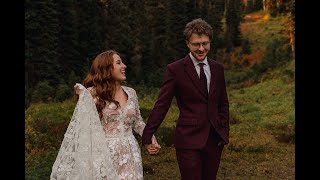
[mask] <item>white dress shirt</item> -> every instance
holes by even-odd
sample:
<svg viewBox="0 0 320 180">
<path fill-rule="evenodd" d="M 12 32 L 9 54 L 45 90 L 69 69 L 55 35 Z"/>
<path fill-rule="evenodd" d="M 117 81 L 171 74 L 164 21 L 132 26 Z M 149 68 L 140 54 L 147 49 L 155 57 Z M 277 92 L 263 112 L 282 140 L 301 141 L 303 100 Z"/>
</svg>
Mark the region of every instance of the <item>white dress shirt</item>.
<svg viewBox="0 0 320 180">
<path fill-rule="evenodd" d="M 197 64 L 202 63 L 206 64 L 203 66 L 205 75 L 206 75 L 207 81 L 207 88 L 209 93 L 210 86 L 211 74 L 210 67 L 208 63 L 207 57 L 207 55 L 203 61 L 198 61 L 191 53 L 191 51 L 189 54 L 194 65 L 199 78 L 200 78 L 200 66 Z"/>
</svg>

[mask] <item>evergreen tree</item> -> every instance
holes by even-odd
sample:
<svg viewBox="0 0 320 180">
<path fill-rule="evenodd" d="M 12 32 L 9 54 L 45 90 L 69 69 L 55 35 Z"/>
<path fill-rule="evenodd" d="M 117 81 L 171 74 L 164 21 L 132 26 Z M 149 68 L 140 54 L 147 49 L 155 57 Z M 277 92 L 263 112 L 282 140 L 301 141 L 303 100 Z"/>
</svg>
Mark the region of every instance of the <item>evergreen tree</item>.
<svg viewBox="0 0 320 180">
<path fill-rule="evenodd" d="M 36 85 L 45 81 L 48 87 L 53 87 L 57 92 L 58 85 L 68 85 L 61 82 L 68 82 L 68 76 L 70 72 L 76 72 L 75 79 L 80 79 L 88 69 L 90 62 L 95 55 L 105 49 L 105 13 L 101 7 L 99 1 L 84 0 L 80 1 L 71 0 L 59 1 L 55 0 L 35 1 L 27 0 L 25 4 L 25 81 L 28 98 L 32 97 L 38 97 L 34 100 L 44 98 L 36 92 L 39 92 Z M 56 92 L 49 92 L 53 93 L 45 96 L 54 99 Z M 30 103 L 30 100 L 25 101 Z"/>
<path fill-rule="evenodd" d="M 149 19 L 150 37 L 151 37 L 150 42 L 150 53 L 152 56 L 151 60 L 145 59 L 142 67 L 144 72 L 148 74 L 148 76 L 144 78 L 147 85 L 152 85 L 156 87 L 160 86 L 162 82 L 164 69 L 168 61 L 170 61 L 173 57 L 168 56 L 167 48 L 168 44 L 167 43 L 166 35 L 167 31 L 166 18 L 166 2 L 162 0 L 163 1 L 153 0 L 149 0 L 147 9 L 150 15 Z"/>
<path fill-rule="evenodd" d="M 130 48 L 128 47 L 132 47 L 129 35 L 129 30 L 130 30 L 127 18 L 128 18 L 127 13 L 128 15 L 128 5 L 122 0 L 110 0 L 107 7 L 106 12 L 106 21 L 107 25 L 106 34 L 106 39 L 107 45 L 106 45 L 108 49 L 113 49 L 124 54 L 122 54 L 126 60 L 127 54 L 128 53 L 124 53 Z"/>
<path fill-rule="evenodd" d="M 263 0 L 254 0 L 253 10 L 256 11 L 262 10 L 263 8 Z"/>
<path fill-rule="evenodd" d="M 129 76 L 131 77 L 130 80 L 136 80 L 137 81 L 140 75 L 141 71 L 141 67 L 143 55 L 143 50 L 148 47 L 145 44 L 145 42 L 150 40 L 151 39 L 146 39 L 144 38 L 146 31 L 146 27 L 147 20 L 146 15 L 145 4 L 144 0 L 140 0 L 138 1 L 128 1 L 128 17 L 126 20 L 128 21 L 129 29 L 128 36 L 130 37 L 132 46 L 131 48 L 126 51 L 130 53 L 130 56 L 126 58 L 128 59 L 127 63 L 130 71 L 128 71 Z"/>
<path fill-rule="evenodd" d="M 265 0 L 265 2 L 266 10 L 270 12 L 270 15 L 274 17 L 278 15 L 277 12 L 278 14 L 277 4 L 277 0 Z"/>
<path fill-rule="evenodd" d="M 59 41 L 59 55 L 58 61 L 61 66 L 61 70 L 63 77 L 67 77 L 71 72 L 75 72 L 78 76 L 82 76 L 84 72 L 84 63 L 79 63 L 82 57 L 81 56 L 80 47 L 78 44 L 78 39 L 79 33 L 78 29 L 79 23 L 76 10 L 75 0 L 65 0 L 63 1 L 57 1 L 59 6 L 59 20 L 60 24 Z"/>
<path fill-rule="evenodd" d="M 169 58 L 167 62 L 168 63 L 181 58 L 185 56 L 188 52 L 186 45 L 185 38 L 183 34 L 184 29 L 186 24 L 191 20 L 186 18 L 189 13 L 186 5 L 175 0 L 168 0 L 167 17 L 167 23 L 166 21 L 167 26 L 166 37 L 167 45 L 166 47 Z"/>
<path fill-rule="evenodd" d="M 206 13 L 207 11 L 206 21 L 210 24 L 213 29 L 213 33 L 211 43 L 211 49 L 209 53 L 209 56 L 213 58 L 216 58 L 216 54 L 219 47 L 220 48 L 222 41 L 222 40 L 220 37 L 220 36 L 222 32 L 222 19 L 224 15 L 225 0 L 208 0 L 207 3 L 206 8 L 207 6 Z"/>
<path fill-rule="evenodd" d="M 207 11 L 206 10 L 207 0 L 195 0 L 194 3 L 193 15 L 192 19 L 199 18 L 205 19 Z"/>
<path fill-rule="evenodd" d="M 81 57 L 78 62 L 79 63 L 86 67 L 85 71 L 87 71 L 96 55 L 100 53 L 106 49 L 106 34 L 105 36 L 106 30 L 106 14 L 103 8 L 101 3 L 99 1 L 85 0 L 77 1 L 76 8 L 78 16 L 78 30 L 79 34 L 78 39 L 79 50 Z"/>
<path fill-rule="evenodd" d="M 240 0 L 229 0 L 229 2 L 227 8 L 228 8 L 226 14 L 226 31 L 225 35 L 226 51 L 229 52 L 235 47 L 240 45 L 241 43 L 241 38 L 240 23 L 241 19 L 240 8 L 241 4 Z"/>
<path fill-rule="evenodd" d="M 49 86 L 55 86 L 59 83 L 60 75 L 60 66 L 58 62 L 59 54 L 57 50 L 59 41 L 58 34 L 60 30 L 58 17 L 57 6 L 53 0 L 39 1 L 34 2 L 27 0 L 25 3 L 25 73 L 26 77 L 25 78 L 26 88 L 32 88 L 42 80 L 45 79 L 48 81 Z"/>
<path fill-rule="evenodd" d="M 107 49 L 113 49 L 121 53 L 121 57 L 128 67 L 126 71 L 128 78 L 130 75 L 130 79 L 132 82 L 133 76 L 137 76 L 135 69 L 132 67 L 136 65 L 138 67 L 140 63 L 140 59 L 139 55 L 134 55 L 133 53 L 134 51 L 139 53 L 140 49 L 138 41 L 134 40 L 138 38 L 140 30 L 137 30 L 141 27 L 136 26 L 136 24 L 138 17 L 134 17 L 136 14 L 132 11 L 138 11 L 139 7 L 134 10 L 129 6 L 133 5 L 134 1 L 114 0 L 109 0 L 106 10 L 106 21 L 107 25 L 106 34 Z M 143 4 L 143 2 L 138 2 L 139 5 Z M 132 61 L 134 58 L 134 62 Z"/>
<path fill-rule="evenodd" d="M 243 13 L 247 13 L 245 14 L 250 13 L 254 11 L 254 4 L 255 0 L 246 0 L 245 4 L 244 2 L 245 6 L 244 4 L 245 8 Z"/>
</svg>

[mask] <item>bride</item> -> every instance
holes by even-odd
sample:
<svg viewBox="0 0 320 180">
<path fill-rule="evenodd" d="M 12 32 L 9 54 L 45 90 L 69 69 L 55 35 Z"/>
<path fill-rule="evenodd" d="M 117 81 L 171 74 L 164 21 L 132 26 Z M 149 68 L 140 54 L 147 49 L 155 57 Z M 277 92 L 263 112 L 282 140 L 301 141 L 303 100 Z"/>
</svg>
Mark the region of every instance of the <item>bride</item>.
<svg viewBox="0 0 320 180">
<path fill-rule="evenodd" d="M 140 113 L 137 94 L 134 89 L 120 84 L 126 79 L 125 72 L 126 66 L 122 61 L 118 52 L 112 50 L 108 50 L 98 55 L 93 62 L 90 71 L 84 81 L 83 85 L 78 83 L 75 86 L 75 93 L 78 97 L 78 101 L 74 111 L 57 156 L 52 168 L 50 180 L 143 180 L 143 171 L 141 153 L 138 143 L 133 134 L 133 130 L 141 136 L 145 125 Z M 161 148 L 153 135 L 152 142 L 152 146 L 147 149 L 150 154 L 157 154 Z"/>
</svg>

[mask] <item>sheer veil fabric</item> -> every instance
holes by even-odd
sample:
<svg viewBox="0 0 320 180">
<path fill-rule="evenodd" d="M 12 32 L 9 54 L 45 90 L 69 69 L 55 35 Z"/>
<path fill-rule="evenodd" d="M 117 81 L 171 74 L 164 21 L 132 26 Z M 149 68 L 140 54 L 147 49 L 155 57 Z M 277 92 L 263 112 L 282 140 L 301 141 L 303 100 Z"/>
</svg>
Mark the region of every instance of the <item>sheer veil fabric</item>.
<svg viewBox="0 0 320 180">
<path fill-rule="evenodd" d="M 50 180 L 118 180 L 120 179 L 115 170 L 112 164 L 110 152 L 110 148 L 107 147 L 106 139 L 93 98 L 88 90 L 83 85 L 79 84 L 78 85 L 81 91 L 72 117 L 64 136 L 62 143 L 55 161 L 53 165 Z"/>
</svg>

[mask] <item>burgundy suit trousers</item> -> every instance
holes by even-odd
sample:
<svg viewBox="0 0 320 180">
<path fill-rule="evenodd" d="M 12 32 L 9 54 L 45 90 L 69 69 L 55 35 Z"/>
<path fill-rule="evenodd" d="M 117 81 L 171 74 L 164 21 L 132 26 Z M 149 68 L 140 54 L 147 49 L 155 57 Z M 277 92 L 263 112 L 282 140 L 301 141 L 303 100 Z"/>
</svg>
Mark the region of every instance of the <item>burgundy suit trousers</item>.
<svg viewBox="0 0 320 180">
<path fill-rule="evenodd" d="M 181 176 L 181 180 L 215 180 L 219 166 L 222 152 L 224 146 L 217 146 L 219 138 L 219 135 L 215 131 L 213 127 L 211 127 L 209 136 L 206 145 L 201 149 L 176 149 L 176 155 L 178 162 L 179 167 Z"/>
</svg>

